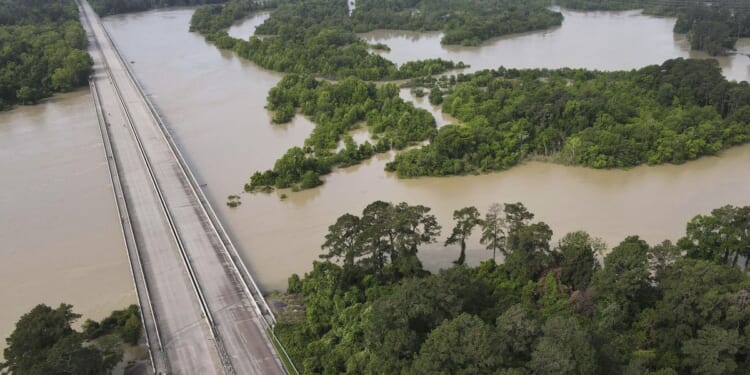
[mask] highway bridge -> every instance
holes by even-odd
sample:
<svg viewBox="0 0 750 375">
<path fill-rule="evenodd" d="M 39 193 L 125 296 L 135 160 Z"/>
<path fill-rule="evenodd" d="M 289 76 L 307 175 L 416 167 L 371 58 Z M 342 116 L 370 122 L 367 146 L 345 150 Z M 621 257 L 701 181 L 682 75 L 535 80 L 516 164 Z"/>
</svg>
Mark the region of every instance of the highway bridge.
<svg viewBox="0 0 750 375">
<path fill-rule="evenodd" d="M 82 23 L 88 34 L 90 43 L 89 51 L 94 61 L 94 68 L 90 83 L 101 131 L 139 305 L 154 373 L 161 374 L 287 374 L 275 346 L 271 328 L 275 322 L 274 316 L 175 144 L 154 106 L 148 99 L 96 14 L 86 0 L 78 0 Z"/>
</svg>

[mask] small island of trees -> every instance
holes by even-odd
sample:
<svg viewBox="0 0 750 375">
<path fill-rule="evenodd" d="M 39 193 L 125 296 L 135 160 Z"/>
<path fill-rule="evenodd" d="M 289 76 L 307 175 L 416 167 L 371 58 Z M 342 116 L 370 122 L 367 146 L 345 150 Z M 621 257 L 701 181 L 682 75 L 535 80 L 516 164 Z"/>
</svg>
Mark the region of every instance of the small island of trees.
<svg viewBox="0 0 750 375">
<path fill-rule="evenodd" d="M 275 111 L 274 122 L 283 123 L 290 121 L 299 111 L 313 120 L 316 125 L 304 148 L 294 147 L 277 160 L 272 170 L 255 173 L 246 187 L 247 192 L 266 186 L 281 188 L 294 187 L 306 189 L 321 185 L 320 176 L 329 173 L 333 167 L 349 166 L 370 158 L 375 153 L 395 149 L 399 150 L 432 137 L 436 130 L 435 120 L 431 114 L 425 110 L 416 108 L 399 97 L 399 88 L 393 84 L 386 84 L 379 87 L 355 78 L 349 78 L 337 83 L 317 80 L 313 76 L 289 74 L 285 76 L 270 92 L 268 98 L 268 108 Z M 376 141 L 374 145 L 369 142 L 358 145 L 346 134 L 356 126 L 368 126 Z M 342 137 L 345 145 L 339 152 L 335 151 Z"/>
<path fill-rule="evenodd" d="M 443 126 L 428 146 L 403 152 L 387 168 L 402 177 L 458 175 L 507 169 L 532 156 L 541 157 L 567 164 L 581 165 L 596 168 L 623 168 L 643 164 L 680 163 L 706 155 L 713 155 L 726 148 L 750 141 L 750 84 L 726 81 L 716 60 L 695 60 L 676 59 L 636 70 L 620 72 L 600 72 L 577 69 L 501 69 L 430 81 L 440 99 L 443 111 L 461 120 L 463 124 Z"/>
<path fill-rule="evenodd" d="M 733 50 L 738 39 L 744 37 L 750 37 L 750 9 L 746 2 L 731 0 L 708 1 L 694 0 L 673 1 L 655 0 L 558 0 L 558 4 L 572 9 L 587 10 L 618 10 L 643 9 L 645 13 L 658 16 L 678 17 L 673 30 L 678 33 L 686 34 L 693 50 L 702 50 L 713 56 L 725 54 L 729 51 Z"/>
</svg>

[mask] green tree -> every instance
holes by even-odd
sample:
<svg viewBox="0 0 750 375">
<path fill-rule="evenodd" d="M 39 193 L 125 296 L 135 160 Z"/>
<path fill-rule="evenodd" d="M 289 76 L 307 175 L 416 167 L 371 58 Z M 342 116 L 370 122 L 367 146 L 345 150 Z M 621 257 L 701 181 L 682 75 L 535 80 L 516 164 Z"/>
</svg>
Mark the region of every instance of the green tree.
<svg viewBox="0 0 750 375">
<path fill-rule="evenodd" d="M 321 248 L 328 252 L 319 256 L 323 259 L 343 258 L 345 265 L 353 266 L 355 260 L 360 254 L 361 248 L 357 241 L 362 230 L 359 217 L 349 214 L 345 214 L 338 218 L 335 224 L 329 226 L 329 230 L 325 237 L 326 240 Z"/>
<path fill-rule="evenodd" d="M 414 359 L 413 372 L 419 374 L 495 374 L 504 362 L 493 328 L 474 315 L 463 313 L 451 320 L 447 320 L 431 331 L 421 348 L 418 356 Z"/>
<path fill-rule="evenodd" d="M 459 243 L 461 248 L 460 256 L 455 263 L 459 265 L 464 264 L 466 257 L 466 241 L 471 235 L 475 227 L 481 223 L 480 214 L 476 207 L 471 206 L 454 211 L 453 218 L 456 223 L 451 234 L 445 242 L 444 246 L 453 245 L 451 244 Z"/>
<path fill-rule="evenodd" d="M 0 369 L 13 374 L 31 374 L 92 375 L 107 374 L 122 357 L 122 351 L 109 351 L 103 352 L 91 345 L 85 345 L 83 336 L 71 328 L 71 324 L 81 316 L 72 312 L 72 305 L 61 304 L 58 308 L 54 309 L 45 305 L 37 305 L 28 313 L 23 315 L 16 324 L 16 328 L 6 340 L 7 346 L 4 351 L 5 362 L 0 364 Z"/>
<path fill-rule="evenodd" d="M 508 203 L 504 204 L 505 220 L 508 225 L 509 225 L 509 229 L 512 230 L 516 229 L 525 225 L 534 218 L 534 214 L 528 211 L 528 210 L 522 203 L 518 202 L 510 204 Z"/>
<path fill-rule="evenodd" d="M 589 341 L 586 331 L 573 317 L 551 317 L 542 328 L 543 335 L 535 349 L 528 367 L 533 374 L 546 375 L 592 375 L 596 373 L 595 352 Z"/>
<path fill-rule="evenodd" d="M 652 284 L 652 275 L 649 268 L 648 257 L 649 248 L 648 244 L 637 236 L 630 236 L 625 239 L 604 258 L 604 267 L 595 274 L 592 284 L 596 289 L 597 304 L 601 311 L 617 311 L 617 317 L 612 317 L 618 322 L 623 323 L 629 321 L 635 317 L 645 308 L 652 306 L 655 301 L 656 292 Z M 612 307 L 607 307 L 611 303 Z"/>
<path fill-rule="evenodd" d="M 430 104 L 434 105 L 438 105 L 442 104 L 443 100 L 443 95 L 441 90 L 438 86 L 434 86 L 430 91 L 429 96 L 429 100 Z"/>
<path fill-rule="evenodd" d="M 496 257 L 496 252 L 499 251 L 505 256 L 507 256 L 505 245 L 506 236 L 505 235 L 505 220 L 502 214 L 502 206 L 496 203 L 491 205 L 480 224 L 482 231 L 481 243 L 486 245 L 487 250 L 492 250 L 493 254 L 493 261 Z"/>
<path fill-rule="evenodd" d="M 552 261 L 551 252 L 549 241 L 550 241 L 553 233 L 550 227 L 544 223 L 534 223 L 529 225 L 520 224 L 513 228 L 508 232 L 507 245 L 509 255 L 506 258 L 505 263 L 520 280 L 524 283 L 531 280 L 536 280 Z"/>
<path fill-rule="evenodd" d="M 727 330 L 714 326 L 707 326 L 698 332 L 698 336 L 684 343 L 682 350 L 685 355 L 684 365 L 695 375 L 714 375 L 731 374 L 737 369 L 737 365 L 735 357 L 742 345 L 741 340 L 737 332 L 733 330 Z"/>
<path fill-rule="evenodd" d="M 541 332 L 541 325 L 529 309 L 520 304 L 516 304 L 507 309 L 502 315 L 497 318 L 496 325 L 500 341 L 506 345 L 510 355 L 509 357 L 516 366 L 521 366 L 530 360 L 534 345 Z"/>
<path fill-rule="evenodd" d="M 561 281 L 577 290 L 583 290 L 587 288 L 595 272 L 600 267 L 596 258 L 598 253 L 602 252 L 606 247 L 602 241 L 592 237 L 585 232 L 581 231 L 565 234 L 558 244 L 558 252 L 560 253 Z"/>
<path fill-rule="evenodd" d="M 710 260 L 722 264 L 736 264 L 741 256 L 745 258 L 745 269 L 750 261 L 750 207 L 741 207 L 725 206 L 712 210 L 711 215 L 698 215 L 688 223 L 685 236 L 678 241 L 678 246 L 687 252 L 687 256 L 692 258 Z"/>
</svg>

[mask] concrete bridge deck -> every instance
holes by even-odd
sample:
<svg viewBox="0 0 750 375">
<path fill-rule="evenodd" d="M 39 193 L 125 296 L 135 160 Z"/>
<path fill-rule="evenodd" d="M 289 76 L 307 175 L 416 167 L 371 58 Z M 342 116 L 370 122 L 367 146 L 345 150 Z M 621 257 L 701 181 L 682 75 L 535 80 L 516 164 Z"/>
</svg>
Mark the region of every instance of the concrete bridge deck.
<svg viewBox="0 0 750 375">
<path fill-rule="evenodd" d="M 95 12 L 85 0 L 79 1 L 83 22 L 91 41 L 90 51 L 95 64 L 91 84 L 103 137 L 117 202 L 152 361 L 156 373 L 177 374 L 286 374 L 267 332 L 273 323 L 273 316 L 259 291 L 163 124 L 120 55 Z"/>
</svg>

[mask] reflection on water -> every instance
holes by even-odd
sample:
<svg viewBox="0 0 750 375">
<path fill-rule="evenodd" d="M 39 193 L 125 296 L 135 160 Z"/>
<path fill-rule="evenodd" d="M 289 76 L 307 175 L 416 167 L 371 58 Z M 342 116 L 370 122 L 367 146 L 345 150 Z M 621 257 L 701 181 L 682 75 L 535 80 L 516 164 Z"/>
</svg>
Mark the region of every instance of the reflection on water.
<svg viewBox="0 0 750 375">
<path fill-rule="evenodd" d="M 76 312 L 87 318 L 100 319 L 113 310 L 125 307 L 135 301 L 130 273 L 119 224 L 93 103 L 87 89 L 57 96 L 38 106 L 21 107 L 0 114 L 0 173 L 3 177 L 0 206 L 0 301 L 4 301 L 0 314 L 0 351 L 19 317 L 40 302 L 55 306 L 63 302 L 73 304 Z"/>
<path fill-rule="evenodd" d="M 283 191 L 265 195 L 242 194 L 243 205 L 233 210 L 224 206 L 226 196 L 237 192 L 254 170 L 272 168 L 274 161 L 290 147 L 302 144 L 314 125 L 300 115 L 286 128 L 271 124 L 269 113 L 264 109 L 266 93 L 282 77 L 236 57 L 231 51 L 219 51 L 196 34 L 186 33 L 191 11 L 174 9 L 108 18 L 105 23 L 126 57 L 139 62 L 133 67 L 164 114 L 200 179 L 207 183 L 207 192 L 263 289 L 283 289 L 291 272 L 305 273 L 317 257 L 327 227 L 345 212 L 357 212 L 376 199 L 432 206 L 447 234 L 451 229 L 451 211 L 472 204 L 484 211 L 493 202 L 521 201 L 553 228 L 558 237 L 568 231 L 584 229 L 613 245 L 634 232 L 651 242 L 680 237 L 690 217 L 728 203 L 737 205 L 750 204 L 750 173 L 746 173 L 746 164 L 750 157 L 750 146 L 736 148 L 721 155 L 678 166 L 640 167 L 629 170 L 603 171 L 532 162 L 501 173 L 479 176 L 401 180 L 382 170 L 392 154 L 379 155 L 366 163 L 332 173 L 321 188 L 295 193 Z M 678 56 L 687 56 L 686 46 L 671 31 L 674 20 L 641 16 L 636 12 L 567 13 L 563 26 L 555 30 L 501 38 L 477 48 L 440 47 L 438 34 L 402 37 L 390 32 L 370 33 L 370 39 L 390 37 L 392 50 L 387 57 L 399 62 L 425 57 L 444 57 L 473 64 L 473 69 L 503 65 L 560 67 L 567 65 L 609 70 L 634 68 Z M 423 262 L 433 270 L 450 264 L 457 256 L 459 250 L 435 245 L 421 252 Z M 473 238 L 467 259 L 472 263 L 488 257 Z M 414 103 L 433 112 L 439 111 L 424 98 Z M 454 121 L 441 115 L 436 117 L 440 125 Z M 412 94 L 404 90 L 401 97 L 409 98 Z"/>
</svg>

